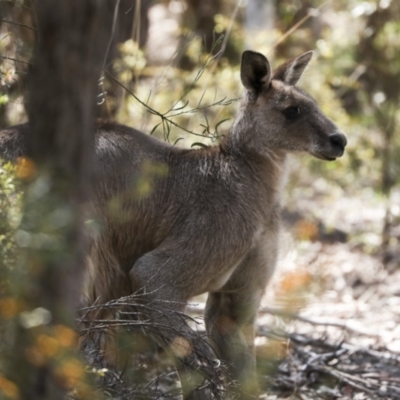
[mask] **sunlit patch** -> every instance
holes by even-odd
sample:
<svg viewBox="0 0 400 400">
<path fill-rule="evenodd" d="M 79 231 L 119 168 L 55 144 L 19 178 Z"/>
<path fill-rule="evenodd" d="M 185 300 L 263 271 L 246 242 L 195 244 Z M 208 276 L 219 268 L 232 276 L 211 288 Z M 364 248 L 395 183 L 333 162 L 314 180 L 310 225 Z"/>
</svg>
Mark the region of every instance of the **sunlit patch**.
<svg viewBox="0 0 400 400">
<path fill-rule="evenodd" d="M 145 68 L 146 64 L 146 59 L 143 52 L 139 47 L 138 43 L 133 40 L 134 39 L 129 39 L 119 46 L 119 50 L 121 55 L 115 62 L 114 68 L 119 72 L 119 78 L 123 81 L 127 82 L 133 80 L 136 74 L 137 74 Z"/>
<path fill-rule="evenodd" d="M 51 312 L 46 309 L 40 307 L 31 311 L 27 311 L 20 314 L 20 322 L 23 327 L 27 329 L 33 328 L 42 325 L 48 324 L 51 320 Z"/>
<path fill-rule="evenodd" d="M 104 377 L 109 370 L 110 369 L 104 368 L 97 368 L 93 367 L 91 368 L 87 366 L 86 367 L 86 372 L 102 377 Z"/>
<path fill-rule="evenodd" d="M 36 175 L 37 171 L 37 169 L 35 163 L 30 158 L 26 157 L 18 157 L 17 159 L 15 172 L 16 170 L 16 175 L 18 178 L 26 180 L 31 179 Z"/>
<path fill-rule="evenodd" d="M 175 337 L 170 346 L 170 348 L 175 356 L 179 358 L 183 358 L 189 356 L 192 351 L 192 346 L 188 340 L 180 336 L 176 336 L 178 337 Z"/>
</svg>

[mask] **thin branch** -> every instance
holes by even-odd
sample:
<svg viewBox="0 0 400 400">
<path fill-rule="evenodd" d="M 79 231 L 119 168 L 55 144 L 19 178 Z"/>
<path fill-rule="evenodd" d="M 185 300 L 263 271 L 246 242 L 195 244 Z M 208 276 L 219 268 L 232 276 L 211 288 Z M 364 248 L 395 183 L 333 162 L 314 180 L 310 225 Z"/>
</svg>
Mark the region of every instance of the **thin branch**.
<svg viewBox="0 0 400 400">
<path fill-rule="evenodd" d="M 241 98 L 234 98 L 227 100 L 226 101 L 226 97 L 225 97 L 220 100 L 216 101 L 211 104 L 210 104 L 203 106 L 199 106 L 187 110 L 183 110 L 177 113 L 173 114 L 166 114 L 166 116 L 170 118 L 183 115 L 186 114 L 197 113 L 195 112 L 203 111 L 210 108 L 214 106 L 227 106 L 240 99 Z"/>
<path fill-rule="evenodd" d="M 175 101 L 171 107 L 165 114 L 167 114 L 173 110 L 179 102 L 183 100 L 186 96 L 193 88 L 194 86 L 199 80 L 207 68 L 219 55 L 221 51 L 221 49 L 217 54 L 213 55 L 212 54 L 212 53 L 215 49 L 221 42 L 222 41 L 224 36 L 220 35 L 214 42 L 210 51 L 210 53 L 206 59 L 204 63 L 199 69 L 195 77 L 191 83 L 188 87 L 183 93 L 178 100 Z"/>
<path fill-rule="evenodd" d="M 119 85 L 125 90 L 137 101 L 144 107 L 148 110 L 147 111 L 161 118 L 164 124 L 165 123 L 170 124 L 184 131 L 193 135 L 205 138 L 211 138 L 211 136 L 207 136 L 187 129 L 181 126 L 175 122 L 165 115 L 154 109 L 144 102 L 131 91 L 116 78 L 109 72 L 109 71 L 105 70 L 104 71 L 108 76 L 110 78 Z"/>
<path fill-rule="evenodd" d="M 233 26 L 235 20 L 237 16 L 238 11 L 241 5 L 243 0 L 237 0 L 236 6 L 235 7 L 231 15 L 229 24 L 224 37 L 221 47 L 221 49 L 210 72 L 210 74 L 214 72 L 221 58 L 225 51 Z"/>
<path fill-rule="evenodd" d="M 369 336 L 380 336 L 368 331 L 349 326 L 348 322 L 343 321 L 338 319 L 323 319 L 325 320 L 309 318 L 296 313 L 290 312 L 276 308 L 268 307 L 263 307 L 258 311 L 262 314 L 269 314 L 291 319 L 297 320 L 308 323 L 313 325 L 326 326 L 331 326 L 341 328 L 348 331 L 362 335 Z M 188 311 L 193 313 L 202 314 L 204 311 L 204 305 L 197 305 L 189 304 L 187 307 Z"/>
<path fill-rule="evenodd" d="M 116 24 L 117 22 L 118 12 L 119 8 L 120 0 L 117 0 L 115 5 L 113 19 L 112 27 L 110 37 L 108 42 L 107 47 L 104 58 L 103 65 L 103 71 L 105 68 L 106 61 L 111 47 L 112 42 L 114 37 Z"/>
<path fill-rule="evenodd" d="M 25 24 L 19 23 L 12 21 L 1 19 L 0 22 L 2 22 L 18 26 L 23 27 L 30 29 L 34 31 L 37 31 L 37 29 L 31 26 Z"/>
<path fill-rule="evenodd" d="M 310 18 L 315 16 L 319 11 L 322 8 L 329 4 L 329 1 L 328 1 L 315 8 L 309 9 L 308 13 L 299 21 L 294 25 L 287 31 L 278 39 L 277 39 L 273 45 L 272 44 L 271 50 L 275 48 L 289 36 L 293 33 Z"/>
<path fill-rule="evenodd" d="M 14 0 L 0 0 L 0 3 L 7 2 L 15 4 L 20 7 L 27 8 L 25 9 L 32 10 L 32 8 L 28 6 Z"/>
<path fill-rule="evenodd" d="M 32 66 L 33 65 L 32 63 L 20 60 L 7 56 L 1 56 L 0 54 L 0 58 L 7 60 L 8 60 L 21 63 Z"/>
<path fill-rule="evenodd" d="M 312 364 L 309 367 L 315 370 L 328 374 L 354 388 L 370 394 L 374 394 L 376 392 L 366 387 L 364 382 L 358 383 L 356 377 L 350 376 L 344 372 L 340 372 L 332 367 L 326 366 L 317 365 Z"/>
<path fill-rule="evenodd" d="M 1 41 L 5 39 L 9 36 L 10 36 L 11 33 L 9 31 L 6 35 L 5 33 L 5 37 L 4 35 L 0 40 Z"/>
<path fill-rule="evenodd" d="M 290 319 L 294 319 L 314 325 L 329 326 L 337 327 L 355 333 L 362 335 L 369 336 L 380 336 L 366 330 L 361 329 L 349 326 L 349 322 L 345 322 L 337 319 L 327 319 L 321 320 L 309 318 L 298 314 L 274 308 L 264 307 L 258 312 L 265 313 L 286 317 Z"/>
</svg>

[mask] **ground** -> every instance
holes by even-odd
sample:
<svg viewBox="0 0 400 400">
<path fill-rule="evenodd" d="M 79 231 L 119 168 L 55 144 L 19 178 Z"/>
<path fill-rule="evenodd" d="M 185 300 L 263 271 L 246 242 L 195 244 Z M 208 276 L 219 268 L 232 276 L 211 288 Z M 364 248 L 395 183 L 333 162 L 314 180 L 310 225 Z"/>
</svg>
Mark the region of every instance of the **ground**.
<svg viewBox="0 0 400 400">
<path fill-rule="evenodd" d="M 320 194 L 313 192 L 296 198 L 296 212 L 286 212 L 286 241 L 293 241 L 288 250 L 284 251 L 269 292 L 265 296 L 258 323 L 259 333 L 257 340 L 259 352 L 275 353 L 278 361 L 275 373 L 264 378 L 268 389 L 265 399 L 400 399 L 400 304 L 399 233 L 395 223 L 390 232 L 391 243 L 396 245 L 384 249 L 380 246 L 383 221 L 387 204 L 367 190 L 351 196 L 340 189 L 336 194 L 331 190 Z M 398 206 L 391 206 L 392 216 L 398 216 Z"/>
</svg>

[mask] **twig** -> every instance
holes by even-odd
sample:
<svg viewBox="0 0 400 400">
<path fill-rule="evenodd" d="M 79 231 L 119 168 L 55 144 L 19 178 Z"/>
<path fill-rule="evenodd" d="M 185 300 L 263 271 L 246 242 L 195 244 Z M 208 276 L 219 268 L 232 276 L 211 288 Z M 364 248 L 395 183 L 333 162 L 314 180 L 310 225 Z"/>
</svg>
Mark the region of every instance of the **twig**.
<svg viewBox="0 0 400 400">
<path fill-rule="evenodd" d="M 1 3 L 9 2 L 17 5 L 17 6 L 25 8 L 29 10 L 32 10 L 32 8 L 26 5 L 22 4 L 22 2 L 18 2 L 14 0 L 0 0 L 0 4 Z"/>
<path fill-rule="evenodd" d="M 310 18 L 315 16 L 315 13 L 319 11 L 322 8 L 326 6 L 329 2 L 330 1 L 328 1 L 324 3 L 315 8 L 310 9 L 307 14 L 287 31 L 278 39 L 275 42 L 272 46 L 271 49 L 272 50 L 276 47 L 295 31 Z"/>
<path fill-rule="evenodd" d="M 372 394 L 376 392 L 374 391 L 369 388 L 368 388 L 361 384 L 354 382 L 356 380 L 360 381 L 360 379 L 354 377 L 349 375 L 342 372 L 340 372 L 333 368 L 326 366 L 311 364 L 309 369 L 314 369 L 314 370 L 329 374 L 330 375 L 339 380 L 344 382 L 350 386 L 360 390 L 364 392 Z"/>
<path fill-rule="evenodd" d="M 137 101 L 151 113 L 161 118 L 162 122 L 168 124 L 172 125 L 190 134 L 204 138 L 211 138 L 214 136 L 210 135 L 208 136 L 185 128 L 175 122 L 167 116 L 154 109 L 144 102 L 131 91 L 116 78 L 108 71 L 104 69 L 104 71 L 108 76 L 125 90 Z"/>
<path fill-rule="evenodd" d="M 9 32 L 3 36 L 0 40 L 1 41 L 2 41 L 8 37 L 8 35 L 9 37 L 11 33 Z"/>
<path fill-rule="evenodd" d="M 349 326 L 350 321 L 344 322 L 338 319 L 329 319 L 321 320 L 309 318 L 298 314 L 274 308 L 265 307 L 259 310 L 260 313 L 266 313 L 279 316 L 286 317 L 290 319 L 294 319 L 314 325 L 329 326 L 337 327 L 351 332 L 366 336 L 379 337 L 379 335 L 370 332 L 365 330 Z"/>
<path fill-rule="evenodd" d="M 109 40 L 107 46 L 104 58 L 103 65 L 103 71 L 105 68 L 105 66 L 110 49 L 112 42 L 114 37 L 116 24 L 118 15 L 120 0 L 117 0 L 115 4 L 113 19 L 112 27 Z"/>
<path fill-rule="evenodd" d="M 322 339 L 315 339 L 297 334 L 290 334 L 286 332 L 275 332 L 275 336 L 290 338 L 292 343 L 290 356 L 282 363 L 289 366 L 291 372 L 289 377 L 282 377 L 272 378 L 275 386 L 288 388 L 294 390 L 301 386 L 305 391 L 309 385 L 309 393 L 312 394 L 316 383 L 315 379 L 310 381 L 310 372 L 316 371 L 329 375 L 355 389 L 370 394 L 372 398 L 393 399 L 400 400 L 400 391 L 398 375 L 400 367 L 400 355 L 393 353 L 355 346 L 347 343 L 334 344 Z M 321 348 L 330 350 L 327 352 L 319 352 Z M 335 366 L 326 365 L 335 360 Z M 271 332 L 262 332 L 266 335 L 272 336 Z M 381 389 L 384 383 L 385 389 Z M 318 381 L 323 382 L 317 377 Z"/>
<path fill-rule="evenodd" d="M 18 26 L 23 27 L 30 29 L 34 31 L 37 31 L 37 29 L 31 26 L 25 24 L 19 23 L 12 21 L 1 19 L 0 22 L 2 22 Z"/>
<path fill-rule="evenodd" d="M 191 83 L 188 87 L 183 93 L 178 100 L 175 101 L 171 107 L 165 114 L 167 114 L 172 111 L 173 111 L 177 104 L 185 98 L 188 93 L 192 90 L 194 86 L 198 81 L 201 77 L 208 66 L 217 58 L 221 51 L 221 49 L 217 54 L 213 55 L 212 54 L 215 49 L 221 42 L 223 38 L 223 35 L 220 35 L 213 43 L 210 52 L 204 63 L 199 69 L 195 77 Z"/>
<path fill-rule="evenodd" d="M 225 51 L 233 26 L 235 20 L 239 9 L 243 0 L 237 0 L 237 2 L 233 11 L 231 15 L 228 27 L 224 36 L 224 38 L 220 50 L 213 66 L 211 69 L 210 73 L 212 74 L 215 70 L 221 58 Z"/>
<path fill-rule="evenodd" d="M 33 64 L 27 61 L 18 60 L 15 58 L 10 57 L 6 56 L 0 56 L 0 58 L 3 58 L 4 60 L 8 60 L 16 62 L 23 63 L 21 64 L 33 65 Z"/>
</svg>

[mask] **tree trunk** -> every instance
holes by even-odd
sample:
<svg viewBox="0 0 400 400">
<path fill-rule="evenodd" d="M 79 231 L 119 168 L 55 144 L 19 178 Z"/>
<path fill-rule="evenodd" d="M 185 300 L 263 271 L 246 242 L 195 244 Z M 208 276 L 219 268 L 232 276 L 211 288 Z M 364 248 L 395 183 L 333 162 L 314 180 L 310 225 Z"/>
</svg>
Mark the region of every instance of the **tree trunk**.
<svg viewBox="0 0 400 400">
<path fill-rule="evenodd" d="M 26 189 L 24 212 L 22 227 L 30 238 L 21 258 L 29 280 L 25 282 L 21 295 L 26 304 L 27 320 L 18 329 L 11 352 L 10 377 L 18 386 L 22 399 L 62 399 L 67 390 L 79 382 L 66 370 L 65 358 L 56 358 L 61 352 L 49 352 L 49 345 L 61 350 L 60 338 L 55 332 L 73 327 L 79 302 L 84 263 L 83 205 L 88 196 L 93 154 L 94 130 L 93 126 L 99 79 L 112 29 L 112 19 L 115 2 L 110 0 L 41 0 L 35 2 L 38 24 L 38 41 L 34 48 L 33 66 L 28 77 L 29 89 L 27 104 L 30 126 L 28 141 L 28 163 L 32 171 L 32 180 Z M 50 323 L 47 317 L 35 323 L 35 315 L 51 315 Z M 73 345 L 70 350 L 69 360 L 74 357 Z M 75 370 L 85 371 L 78 365 Z"/>
</svg>

